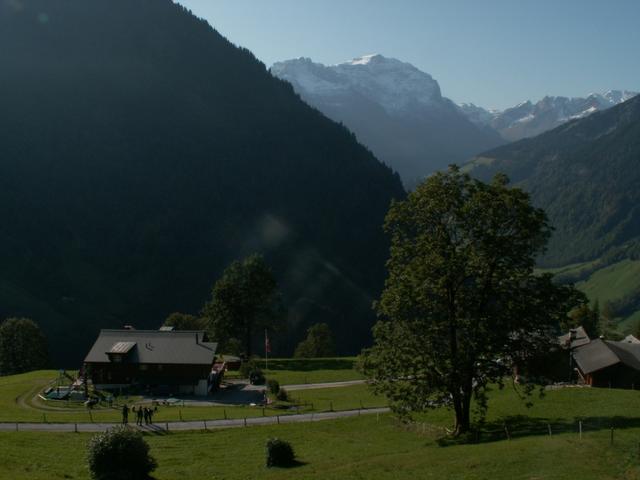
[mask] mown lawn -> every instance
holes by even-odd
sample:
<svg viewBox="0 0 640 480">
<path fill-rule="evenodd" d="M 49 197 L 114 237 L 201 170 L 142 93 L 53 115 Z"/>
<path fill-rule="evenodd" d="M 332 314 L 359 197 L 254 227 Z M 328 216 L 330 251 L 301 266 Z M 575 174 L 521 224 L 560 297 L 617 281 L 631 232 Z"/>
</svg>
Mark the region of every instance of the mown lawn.
<svg viewBox="0 0 640 480">
<path fill-rule="evenodd" d="M 268 368 L 265 372 L 267 378 L 275 379 L 282 385 L 290 385 L 358 380 L 364 377 L 354 369 L 356 359 L 353 357 L 341 357 L 339 358 L 303 359 L 270 359 L 268 362 Z M 263 359 L 258 363 L 261 367 L 265 366 Z"/>
<path fill-rule="evenodd" d="M 80 422 L 119 422 L 121 417 L 120 406 L 114 404 L 113 408 L 99 407 L 89 410 L 77 403 L 68 404 L 64 402 L 45 402 L 33 397 L 58 377 L 56 371 L 38 371 L 14 376 L 0 377 L 0 422 Z M 382 398 L 375 398 L 364 385 L 325 389 L 319 389 L 291 392 L 292 403 L 303 403 L 300 409 L 286 410 L 274 407 L 263 409 L 259 407 L 243 406 L 224 407 L 212 406 L 202 407 L 177 405 L 173 406 L 161 406 L 153 419 L 157 422 L 166 422 L 182 420 L 212 420 L 228 418 L 242 418 L 246 417 L 282 415 L 304 412 L 360 408 L 362 401 L 366 408 L 386 404 Z M 130 405 L 140 397 L 118 399 L 119 403 L 126 402 Z M 287 370 L 287 372 L 296 372 L 296 370 Z"/>
<path fill-rule="evenodd" d="M 255 427 L 204 432 L 176 433 L 161 436 L 149 435 L 145 436 L 160 466 L 153 476 L 158 480 L 183 479 L 376 479 L 578 479 L 640 479 L 638 452 L 639 428 L 617 430 L 613 447 L 607 429 L 586 432 L 581 441 L 574 432 L 550 436 L 538 435 L 473 444 L 441 446 L 433 435 L 406 429 L 387 415 L 380 417 L 365 417 L 305 424 Z M 60 478 L 89 479 L 84 459 L 86 443 L 90 434 L 0 433 L 0 479 L 53 479 Z M 292 442 L 301 465 L 290 469 L 268 469 L 264 467 L 264 444 L 267 438 L 276 436 Z"/>
</svg>

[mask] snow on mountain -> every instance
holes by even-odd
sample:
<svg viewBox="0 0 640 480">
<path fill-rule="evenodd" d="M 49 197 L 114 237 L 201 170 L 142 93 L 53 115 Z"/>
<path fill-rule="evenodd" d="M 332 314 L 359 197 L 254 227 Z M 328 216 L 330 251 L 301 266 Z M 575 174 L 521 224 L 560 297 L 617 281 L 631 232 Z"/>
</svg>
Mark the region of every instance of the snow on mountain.
<svg viewBox="0 0 640 480">
<path fill-rule="evenodd" d="M 593 93 L 585 97 L 572 98 L 557 96 L 546 96 L 535 104 L 530 101 L 524 102 L 516 106 L 503 111 L 487 110 L 472 104 L 462 104 L 458 107 L 471 121 L 480 126 L 490 127 L 496 130 L 507 140 L 513 141 L 534 136 L 556 127 L 568 121 L 585 117 L 595 112 L 604 110 L 626 101 L 635 96 L 637 92 L 610 90 L 602 94 Z"/>
<path fill-rule="evenodd" d="M 302 94 L 317 96 L 327 96 L 339 94 L 347 94 L 352 90 L 378 103 L 389 113 L 397 112 L 415 105 L 431 105 L 442 100 L 439 84 L 430 75 L 421 71 L 412 65 L 393 58 L 388 58 L 378 54 L 358 57 L 350 61 L 330 66 L 314 63 L 311 59 L 303 58 L 276 63 L 271 68 L 272 74 L 288 81 Z"/>
<path fill-rule="evenodd" d="M 499 135 L 489 128 L 477 126 L 468 119 L 452 101 L 442 96 L 438 81 L 409 63 L 373 53 L 336 65 L 323 65 L 305 57 L 276 63 L 271 68 L 272 74 L 291 83 L 298 94 L 307 102 L 335 121 L 341 122 L 356 134 L 359 140 L 374 152 L 376 156 L 399 172 L 406 185 L 410 187 L 425 176 L 452 163 L 463 163 L 475 154 L 503 143 Z"/>
</svg>

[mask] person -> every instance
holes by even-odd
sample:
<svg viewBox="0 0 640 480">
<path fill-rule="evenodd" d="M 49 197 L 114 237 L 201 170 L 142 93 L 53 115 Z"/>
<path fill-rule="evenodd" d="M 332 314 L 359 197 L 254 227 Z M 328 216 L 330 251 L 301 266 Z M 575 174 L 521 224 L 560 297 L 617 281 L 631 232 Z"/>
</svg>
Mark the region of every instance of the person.
<svg viewBox="0 0 640 480">
<path fill-rule="evenodd" d="M 126 403 L 125 405 L 124 403 L 122 410 L 122 423 L 126 425 L 127 423 L 128 425 L 128 418 L 129 408 Z"/>
<path fill-rule="evenodd" d="M 151 408 L 150 407 L 148 411 L 148 415 L 149 423 L 152 424 L 153 424 L 153 418 L 154 410 Z"/>
<path fill-rule="evenodd" d="M 144 407 L 144 411 L 143 412 L 145 424 L 149 424 L 149 411 L 147 407 Z"/>
<path fill-rule="evenodd" d="M 137 413 L 137 419 L 136 424 L 141 426 L 143 421 L 143 411 L 142 407 L 139 407 Z"/>
</svg>

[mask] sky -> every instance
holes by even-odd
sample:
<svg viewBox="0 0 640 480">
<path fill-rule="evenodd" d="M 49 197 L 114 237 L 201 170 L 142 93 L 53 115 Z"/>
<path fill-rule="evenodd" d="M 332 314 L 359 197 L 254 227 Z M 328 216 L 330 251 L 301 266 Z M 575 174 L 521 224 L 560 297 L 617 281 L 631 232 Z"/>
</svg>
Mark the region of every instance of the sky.
<svg viewBox="0 0 640 480">
<path fill-rule="evenodd" d="M 443 94 L 457 102 L 471 102 L 486 108 L 507 108 L 528 99 L 537 100 L 546 95 L 580 96 L 612 89 L 640 90 L 640 0 L 288 0 L 177 0 L 196 15 L 203 18 L 232 42 L 249 49 L 268 66 L 278 61 L 305 56 L 323 64 L 334 64 L 367 54 L 377 53 L 409 62 L 433 76 L 440 84 Z"/>
</svg>

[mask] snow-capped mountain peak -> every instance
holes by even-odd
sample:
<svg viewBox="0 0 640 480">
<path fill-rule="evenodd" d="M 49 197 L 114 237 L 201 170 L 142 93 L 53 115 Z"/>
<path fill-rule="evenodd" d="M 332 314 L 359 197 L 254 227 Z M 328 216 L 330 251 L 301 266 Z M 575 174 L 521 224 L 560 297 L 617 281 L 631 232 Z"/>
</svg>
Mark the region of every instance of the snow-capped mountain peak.
<svg viewBox="0 0 640 480">
<path fill-rule="evenodd" d="M 350 61 L 346 62 L 343 63 L 345 64 L 356 65 L 367 65 L 373 61 L 384 58 L 382 55 L 378 54 L 371 54 L 367 55 L 363 55 L 365 56 L 355 58 Z"/>
<path fill-rule="evenodd" d="M 372 54 L 356 58 L 350 61 L 334 65 L 323 65 L 304 58 L 275 63 L 271 68 L 273 74 L 290 82 L 301 94 L 313 96 L 329 96 L 359 94 L 379 103 L 389 114 L 405 110 L 416 105 L 432 105 L 443 101 L 438 83 L 428 74 L 405 62 L 377 54 Z"/>
<path fill-rule="evenodd" d="M 529 100 L 502 111 L 490 111 L 472 104 L 463 104 L 459 105 L 460 110 L 473 122 L 481 126 L 488 126 L 496 130 L 506 139 L 512 141 L 527 137 L 534 136 L 556 127 L 568 121 L 585 117 L 595 112 L 609 108 L 626 101 L 635 96 L 636 92 L 616 90 L 610 90 L 604 93 L 592 93 L 585 97 L 578 97 L 546 96 L 534 104 Z"/>
</svg>

